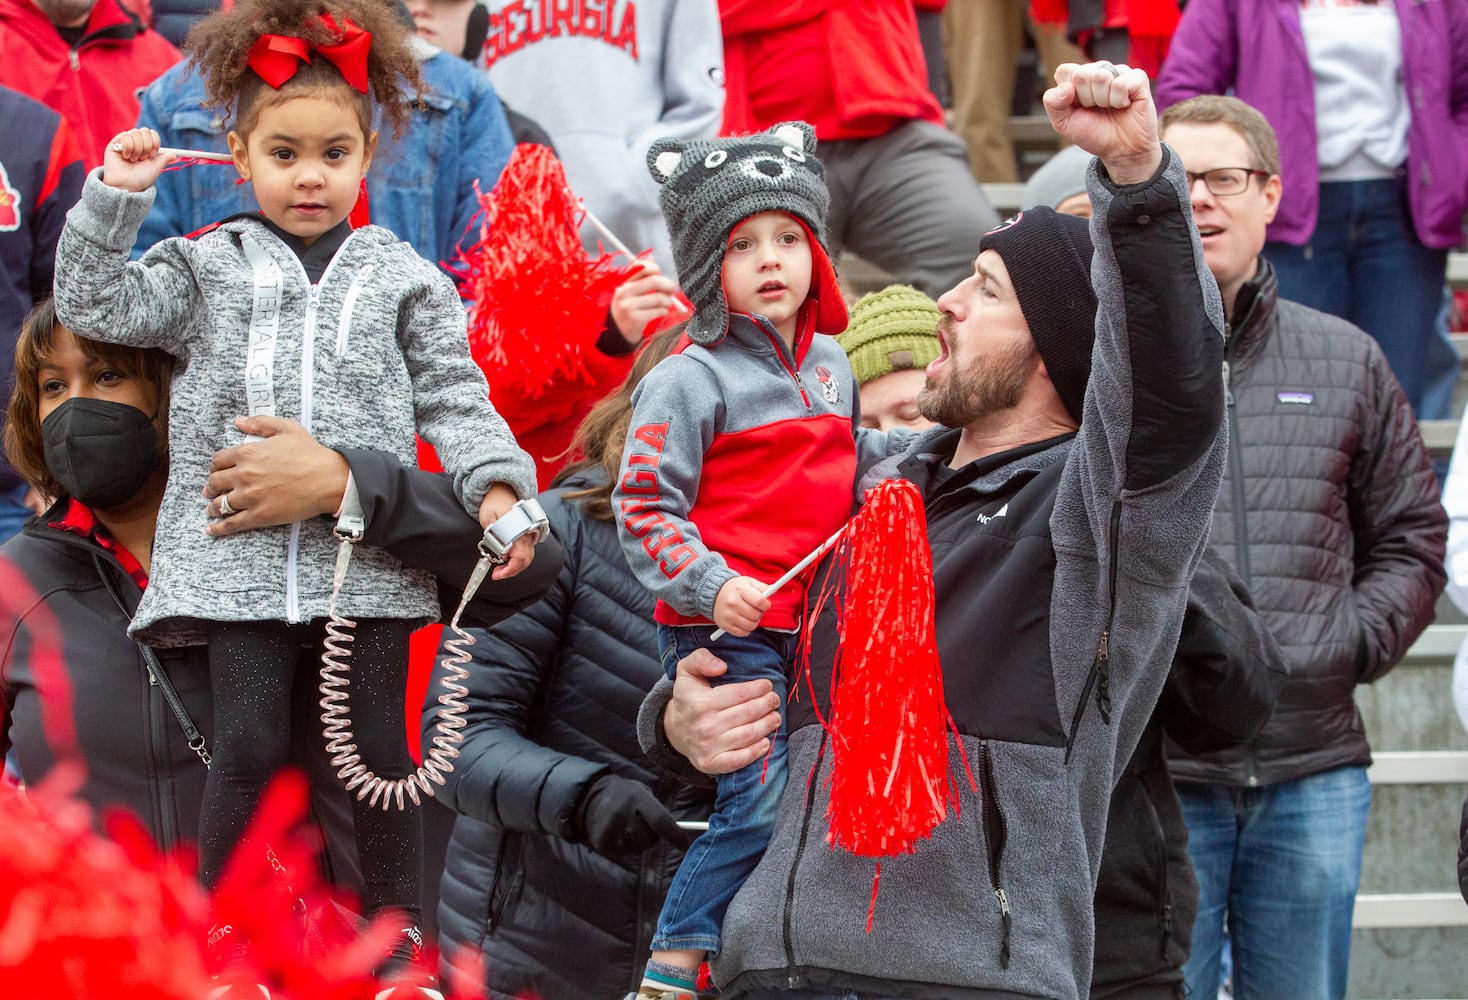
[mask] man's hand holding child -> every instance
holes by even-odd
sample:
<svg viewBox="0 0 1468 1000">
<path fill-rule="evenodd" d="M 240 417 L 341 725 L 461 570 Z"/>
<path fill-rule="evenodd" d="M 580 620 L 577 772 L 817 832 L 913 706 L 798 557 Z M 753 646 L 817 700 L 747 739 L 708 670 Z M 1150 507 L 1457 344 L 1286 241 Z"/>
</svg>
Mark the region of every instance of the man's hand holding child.
<svg viewBox="0 0 1468 1000">
<path fill-rule="evenodd" d="M 160 135 L 151 128 L 136 128 L 118 134 L 108 144 L 104 154 L 102 181 L 111 186 L 134 192 L 145 191 L 154 184 L 164 169 L 178 157 L 172 152 L 162 153 Z"/>
<path fill-rule="evenodd" d="M 766 584 L 747 576 L 738 576 L 725 583 L 716 594 L 713 617 L 715 624 L 729 634 L 740 637 L 747 636 L 757 627 L 763 615 L 772 605 L 763 592 Z"/>
<path fill-rule="evenodd" d="M 523 535 L 512 544 L 503 564 L 495 568 L 491 575 L 494 580 L 508 579 L 517 575 L 529 567 L 535 556 L 536 533 L 532 531 Z M 518 499 L 513 490 L 505 483 L 495 483 L 490 488 L 480 505 L 478 518 L 482 527 L 487 528 L 512 508 Z"/>
</svg>

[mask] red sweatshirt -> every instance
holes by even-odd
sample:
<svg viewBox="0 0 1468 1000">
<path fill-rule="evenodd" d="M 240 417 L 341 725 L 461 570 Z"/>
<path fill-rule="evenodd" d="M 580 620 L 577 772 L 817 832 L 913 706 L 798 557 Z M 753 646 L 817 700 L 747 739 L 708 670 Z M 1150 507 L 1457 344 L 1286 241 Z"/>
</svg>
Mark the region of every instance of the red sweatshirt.
<svg viewBox="0 0 1468 1000">
<path fill-rule="evenodd" d="M 928 88 L 926 69 L 912 5 L 885 0 L 719 0 L 725 47 L 726 99 L 722 135 L 742 134 L 768 129 L 784 121 L 803 120 L 813 124 L 821 141 L 881 136 L 906 120 L 924 119 L 941 124 L 944 116 Z"/>
<path fill-rule="evenodd" d="M 65 116 L 77 134 L 86 169 L 101 165 L 105 144 L 119 132 L 135 126 L 140 105 L 136 94 L 182 58 L 178 50 L 161 36 L 143 26 L 115 0 L 98 0 L 81 39 L 74 48 L 30 0 L 0 0 L 0 84 L 22 92 Z"/>
</svg>

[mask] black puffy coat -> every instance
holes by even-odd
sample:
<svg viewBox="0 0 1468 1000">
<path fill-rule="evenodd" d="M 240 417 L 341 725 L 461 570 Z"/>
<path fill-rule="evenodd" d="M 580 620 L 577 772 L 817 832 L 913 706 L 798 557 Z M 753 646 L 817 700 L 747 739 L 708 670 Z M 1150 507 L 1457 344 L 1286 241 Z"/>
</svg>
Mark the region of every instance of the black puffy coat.
<svg viewBox="0 0 1468 1000">
<path fill-rule="evenodd" d="M 482 951 L 491 997 L 506 1000 L 530 994 L 543 1000 L 581 1000 L 617 996 L 636 989 L 664 895 L 682 853 L 660 844 L 637 856 L 603 857 L 581 843 L 574 817 L 582 796 L 596 778 L 611 773 L 646 783 L 678 819 L 705 819 L 712 808 L 712 790 L 686 786 L 653 766 L 639 750 L 634 724 L 643 696 L 663 675 L 657 656 L 652 599 L 630 574 L 612 522 L 588 518 L 579 503 L 563 498 L 567 489 L 592 485 L 598 479 L 584 475 L 542 495 L 541 502 L 566 551 L 563 570 L 548 596 L 524 612 L 477 636 L 462 756 L 438 797 L 459 812 L 448 851 L 438 910 L 440 943 L 446 957 L 464 946 Z M 424 717 L 425 740 L 433 727 L 435 682 Z"/>
<path fill-rule="evenodd" d="M 1342 766 L 1370 764 L 1370 751 L 1353 695 L 1356 684 L 1375 681 L 1396 665 L 1430 621 L 1443 585 L 1447 519 L 1438 498 L 1439 487 L 1411 409 L 1376 342 L 1348 322 L 1279 298 L 1273 268 L 1262 260 L 1260 273 L 1240 290 L 1226 349 L 1230 461 L 1215 509 L 1210 544 L 1237 570 L 1290 663 L 1290 674 L 1273 715 L 1258 737 L 1241 747 L 1201 756 L 1169 752 L 1176 779 L 1248 787 L 1295 780 Z"/>
<path fill-rule="evenodd" d="M 1181 985 L 1197 909 L 1198 889 L 1187 851 L 1187 830 L 1164 753 L 1163 732 L 1194 753 L 1224 750 L 1249 742 L 1268 720 L 1288 672 L 1283 653 L 1263 623 L 1241 581 L 1212 549 L 1207 549 L 1194 576 L 1177 651 L 1159 701 L 1137 747 L 1113 790 L 1095 898 L 1096 953 L 1091 992 L 1092 1000 L 1123 995 L 1141 986 Z"/>
</svg>

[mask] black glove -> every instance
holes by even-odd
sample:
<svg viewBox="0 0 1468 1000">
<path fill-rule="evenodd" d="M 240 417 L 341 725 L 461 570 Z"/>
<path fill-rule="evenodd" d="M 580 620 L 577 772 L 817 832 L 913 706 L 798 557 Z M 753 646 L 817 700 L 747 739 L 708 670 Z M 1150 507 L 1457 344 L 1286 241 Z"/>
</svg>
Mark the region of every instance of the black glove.
<svg viewBox="0 0 1468 1000">
<path fill-rule="evenodd" d="M 641 853 L 661 839 L 676 847 L 686 847 L 689 842 L 688 834 L 678 826 L 676 820 L 644 784 L 615 775 L 603 775 L 586 790 L 576 811 L 574 822 L 585 842 L 598 853 L 611 856 Z"/>
</svg>

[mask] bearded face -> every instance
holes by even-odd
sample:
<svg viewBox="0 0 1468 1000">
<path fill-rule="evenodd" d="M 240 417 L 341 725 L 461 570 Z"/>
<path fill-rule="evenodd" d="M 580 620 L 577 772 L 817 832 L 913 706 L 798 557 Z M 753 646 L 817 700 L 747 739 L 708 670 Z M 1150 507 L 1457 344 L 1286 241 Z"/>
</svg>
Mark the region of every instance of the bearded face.
<svg viewBox="0 0 1468 1000">
<path fill-rule="evenodd" d="M 939 324 L 939 335 L 949 355 L 947 363 L 936 380 L 931 376 L 916 400 L 923 417 L 942 425 L 955 428 L 965 427 L 984 417 L 1016 407 L 1038 358 L 1038 352 L 1032 341 L 1011 343 L 988 353 L 969 356 L 962 352 L 956 341 L 951 318 L 947 317 Z"/>
</svg>

